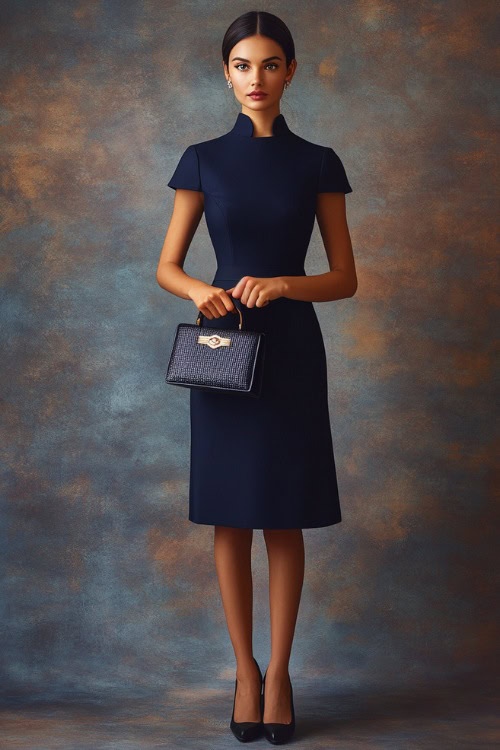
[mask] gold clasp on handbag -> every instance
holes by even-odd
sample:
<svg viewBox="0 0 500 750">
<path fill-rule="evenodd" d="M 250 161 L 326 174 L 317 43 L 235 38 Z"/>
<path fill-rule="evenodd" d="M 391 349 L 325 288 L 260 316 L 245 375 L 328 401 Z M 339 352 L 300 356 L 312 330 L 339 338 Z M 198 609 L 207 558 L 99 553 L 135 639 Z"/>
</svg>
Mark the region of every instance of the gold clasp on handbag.
<svg viewBox="0 0 500 750">
<path fill-rule="evenodd" d="M 214 349 L 223 346 L 229 346 L 231 341 L 230 337 L 221 337 L 217 335 L 199 335 L 197 339 L 198 343 L 205 344 Z"/>
</svg>

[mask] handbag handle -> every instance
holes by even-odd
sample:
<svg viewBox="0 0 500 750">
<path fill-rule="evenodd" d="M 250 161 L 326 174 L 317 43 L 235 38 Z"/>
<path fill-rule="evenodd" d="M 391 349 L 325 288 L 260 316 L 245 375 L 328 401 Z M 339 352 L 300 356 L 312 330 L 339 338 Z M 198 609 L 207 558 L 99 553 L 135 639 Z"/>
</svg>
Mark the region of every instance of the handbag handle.
<svg viewBox="0 0 500 750">
<path fill-rule="evenodd" d="M 239 314 L 240 320 L 238 327 L 239 330 L 241 330 L 243 321 L 241 309 L 236 305 L 236 308 Z M 207 319 L 204 315 L 200 309 L 198 316 L 197 317 L 196 323 L 199 327 L 201 324 L 201 320 L 203 316 L 206 320 Z M 234 303 L 238 298 L 232 298 Z M 242 304 L 241 302 L 240 300 L 240 304 Z"/>
</svg>

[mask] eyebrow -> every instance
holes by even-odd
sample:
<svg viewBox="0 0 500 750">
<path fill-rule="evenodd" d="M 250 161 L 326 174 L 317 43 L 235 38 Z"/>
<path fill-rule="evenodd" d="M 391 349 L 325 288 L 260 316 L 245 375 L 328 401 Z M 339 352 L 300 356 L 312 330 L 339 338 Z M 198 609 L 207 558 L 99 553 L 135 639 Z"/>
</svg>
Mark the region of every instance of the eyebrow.
<svg viewBox="0 0 500 750">
<path fill-rule="evenodd" d="M 275 59 L 279 60 L 283 59 L 279 56 L 276 55 L 263 59 L 262 62 L 267 62 Z M 231 61 L 238 60 L 245 62 L 251 62 L 248 59 L 240 57 L 235 57 L 231 59 L 233 60 Z"/>
</svg>

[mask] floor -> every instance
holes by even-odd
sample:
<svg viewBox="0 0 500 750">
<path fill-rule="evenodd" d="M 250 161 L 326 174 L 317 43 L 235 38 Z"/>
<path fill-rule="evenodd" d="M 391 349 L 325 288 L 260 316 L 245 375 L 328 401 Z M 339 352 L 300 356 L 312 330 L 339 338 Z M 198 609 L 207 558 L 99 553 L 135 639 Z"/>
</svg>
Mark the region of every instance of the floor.
<svg viewBox="0 0 500 750">
<path fill-rule="evenodd" d="M 302 682 L 293 677 L 297 731 L 290 745 L 310 750 L 403 750 L 410 747 L 419 750 L 471 750 L 500 747 L 499 691 L 497 686 L 477 680 L 468 684 L 463 680 L 409 688 L 342 689 L 336 684 L 335 691 L 321 685 Z M 151 748 L 167 748 L 171 750 L 222 750 L 242 745 L 232 736 L 229 726 L 235 683 L 228 683 L 212 689 L 199 686 L 163 690 L 142 698 L 113 695 L 110 699 L 83 697 L 54 701 L 34 700 L 22 695 L 6 695 L 0 707 L 0 747 L 4 750 L 147 750 Z M 264 737 L 248 744 L 255 748 L 270 747 Z"/>
</svg>

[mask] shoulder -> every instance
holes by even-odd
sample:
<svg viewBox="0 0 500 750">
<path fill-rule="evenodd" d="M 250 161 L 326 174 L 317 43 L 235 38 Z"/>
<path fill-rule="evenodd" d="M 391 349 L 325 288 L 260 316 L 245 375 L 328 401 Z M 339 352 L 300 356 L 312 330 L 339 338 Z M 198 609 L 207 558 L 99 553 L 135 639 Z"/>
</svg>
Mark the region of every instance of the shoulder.
<svg viewBox="0 0 500 750">
<path fill-rule="evenodd" d="M 210 156 L 218 157 L 221 152 L 221 146 L 224 136 L 200 142 L 192 143 L 181 149 L 181 155 L 174 172 L 167 185 L 174 189 L 180 188 L 201 191 L 203 190 L 203 182 L 202 175 L 206 167 L 211 161 Z"/>
<path fill-rule="evenodd" d="M 331 145 L 324 145 L 306 139 L 294 133 L 293 136 L 294 147 L 300 155 L 310 163 L 319 175 L 330 172 L 345 173 L 343 162 L 337 152 Z"/>
<path fill-rule="evenodd" d="M 303 137 L 295 133 L 293 133 L 294 140 L 298 143 L 297 144 L 303 148 L 308 149 L 312 153 L 316 153 L 320 154 L 323 148 L 326 148 L 321 145 L 306 139 Z"/>
<path fill-rule="evenodd" d="M 315 158 L 321 162 L 326 157 L 332 152 L 338 157 L 337 152 L 329 145 L 324 145 L 313 142 L 295 134 L 293 139 L 297 142 L 297 146 L 301 148 L 309 154 L 311 158 Z"/>
<path fill-rule="evenodd" d="M 226 134 L 203 141 L 194 143 L 193 143 L 185 147 L 186 151 L 188 150 L 195 154 L 199 157 L 216 151 L 226 143 L 227 135 Z"/>
<path fill-rule="evenodd" d="M 317 192 L 339 192 L 348 193 L 352 192 L 352 188 L 350 184 L 341 158 L 332 146 L 315 143 L 295 134 L 295 138 L 307 155 L 308 159 L 314 166 L 317 182 Z"/>
</svg>

